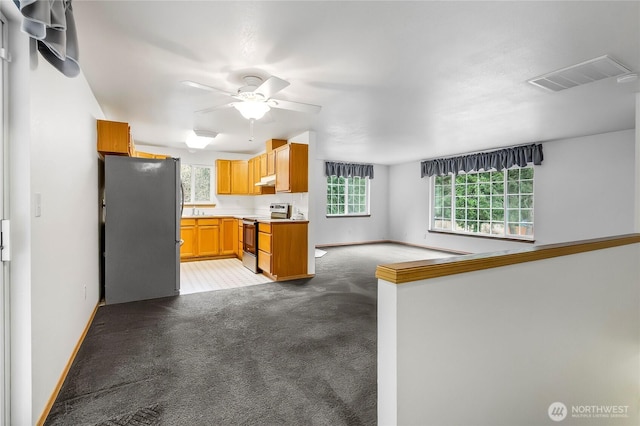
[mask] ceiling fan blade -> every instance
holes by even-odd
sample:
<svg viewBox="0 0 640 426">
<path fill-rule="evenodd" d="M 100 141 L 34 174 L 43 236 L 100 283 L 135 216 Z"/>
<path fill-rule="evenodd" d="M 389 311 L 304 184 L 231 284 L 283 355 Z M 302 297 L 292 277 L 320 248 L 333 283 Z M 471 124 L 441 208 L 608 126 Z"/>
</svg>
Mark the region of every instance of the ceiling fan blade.
<svg viewBox="0 0 640 426">
<path fill-rule="evenodd" d="M 321 106 L 290 101 L 271 99 L 267 102 L 270 107 L 289 110 L 307 113 L 317 113 L 321 110 Z"/>
<path fill-rule="evenodd" d="M 255 92 L 263 95 L 265 99 L 268 99 L 275 94 L 290 85 L 290 83 L 275 76 L 271 76 L 271 77 L 261 84 L 255 91 Z"/>
<path fill-rule="evenodd" d="M 199 114 L 203 114 L 211 112 L 217 110 L 233 107 L 233 99 L 230 99 L 229 102 L 222 104 L 195 111 L 195 113 Z"/>
<path fill-rule="evenodd" d="M 225 90 L 199 83 L 189 80 L 183 80 L 185 81 L 181 81 L 181 83 L 187 86 L 199 89 L 208 91 L 224 93 L 225 94 L 232 95 L 234 94 Z"/>
</svg>

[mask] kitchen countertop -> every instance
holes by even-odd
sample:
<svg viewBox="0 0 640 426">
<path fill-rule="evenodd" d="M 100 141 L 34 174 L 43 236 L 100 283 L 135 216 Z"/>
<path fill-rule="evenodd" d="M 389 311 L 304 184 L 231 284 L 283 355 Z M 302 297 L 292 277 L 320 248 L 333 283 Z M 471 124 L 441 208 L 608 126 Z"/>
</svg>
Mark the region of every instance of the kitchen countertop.
<svg viewBox="0 0 640 426">
<path fill-rule="evenodd" d="M 180 218 L 183 219 L 202 219 L 221 218 L 237 218 L 241 219 L 243 217 L 241 216 L 231 215 L 227 214 L 229 215 L 198 215 L 188 216 L 184 215 Z"/>
<path fill-rule="evenodd" d="M 265 218 L 263 219 L 255 219 L 260 223 L 308 223 L 309 221 L 305 219 L 304 220 L 296 219 L 277 219 Z"/>
<path fill-rule="evenodd" d="M 266 223 L 306 223 L 310 222 L 306 219 L 301 220 L 297 219 L 275 219 L 263 216 L 249 215 L 195 215 L 193 216 L 182 216 L 181 219 L 208 219 L 233 218 L 241 220 L 246 218 L 250 219 L 254 219 L 259 222 Z"/>
</svg>

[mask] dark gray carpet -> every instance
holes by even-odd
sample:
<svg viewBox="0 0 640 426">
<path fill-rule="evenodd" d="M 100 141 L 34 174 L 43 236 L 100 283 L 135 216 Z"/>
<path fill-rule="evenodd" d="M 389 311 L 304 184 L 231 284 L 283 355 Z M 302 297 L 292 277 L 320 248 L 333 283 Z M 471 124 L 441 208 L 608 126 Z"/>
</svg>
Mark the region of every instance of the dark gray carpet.
<svg viewBox="0 0 640 426">
<path fill-rule="evenodd" d="M 327 254 L 316 260 L 316 278 L 263 285 L 100 307 L 45 424 L 53 425 L 376 425 L 376 280 L 374 276 L 376 264 L 430 257 L 429 251 L 391 244 L 326 248 Z"/>
</svg>

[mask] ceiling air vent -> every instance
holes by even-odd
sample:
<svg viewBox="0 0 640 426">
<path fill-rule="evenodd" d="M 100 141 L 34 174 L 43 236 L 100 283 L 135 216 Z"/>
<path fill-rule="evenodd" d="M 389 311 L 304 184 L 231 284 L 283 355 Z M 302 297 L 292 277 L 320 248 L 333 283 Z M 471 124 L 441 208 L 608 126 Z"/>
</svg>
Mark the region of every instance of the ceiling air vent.
<svg viewBox="0 0 640 426">
<path fill-rule="evenodd" d="M 629 73 L 632 71 L 606 55 L 558 70 L 527 81 L 536 86 L 552 91 L 556 92 L 603 79 Z"/>
</svg>

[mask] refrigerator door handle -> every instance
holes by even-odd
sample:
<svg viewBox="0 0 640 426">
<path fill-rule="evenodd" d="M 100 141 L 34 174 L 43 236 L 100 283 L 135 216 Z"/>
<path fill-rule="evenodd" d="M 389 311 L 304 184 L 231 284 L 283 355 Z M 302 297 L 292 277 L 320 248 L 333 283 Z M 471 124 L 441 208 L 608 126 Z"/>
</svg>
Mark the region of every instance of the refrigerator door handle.
<svg viewBox="0 0 640 426">
<path fill-rule="evenodd" d="M 180 181 L 180 188 L 181 198 L 180 211 L 180 215 L 182 218 L 184 207 L 184 203 L 185 199 L 184 188 L 182 181 Z"/>
</svg>

